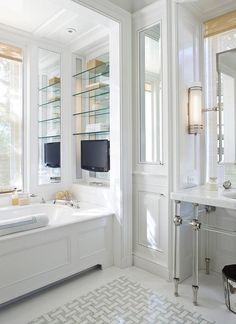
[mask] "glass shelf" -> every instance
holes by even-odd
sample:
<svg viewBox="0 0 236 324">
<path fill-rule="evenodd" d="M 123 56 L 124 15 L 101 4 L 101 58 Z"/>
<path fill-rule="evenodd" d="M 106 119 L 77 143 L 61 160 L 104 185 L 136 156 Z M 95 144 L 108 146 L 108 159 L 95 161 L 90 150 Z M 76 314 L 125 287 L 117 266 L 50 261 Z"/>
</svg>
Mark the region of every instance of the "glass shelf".
<svg viewBox="0 0 236 324">
<path fill-rule="evenodd" d="M 39 107 L 45 106 L 53 104 L 57 102 L 60 102 L 61 99 L 60 98 L 50 101 L 47 102 L 39 105 Z"/>
<path fill-rule="evenodd" d="M 77 96 L 84 95 L 88 97 L 90 99 L 96 97 L 105 95 L 110 93 L 109 90 L 109 85 L 105 85 L 100 87 L 99 88 L 87 90 L 77 93 L 73 94 L 73 96 Z"/>
<path fill-rule="evenodd" d="M 37 121 L 40 123 L 49 122 L 51 121 L 56 122 L 60 122 L 61 117 L 54 117 L 56 118 L 51 118 Z"/>
<path fill-rule="evenodd" d="M 109 77 L 109 70 L 108 72 L 104 72 L 104 73 L 97 74 L 94 76 L 88 77 L 87 80 L 91 80 L 96 79 L 100 77 L 104 77 L 108 79 Z"/>
<path fill-rule="evenodd" d="M 62 136 L 60 135 L 53 135 L 49 136 L 39 136 L 38 139 L 42 139 L 53 138 L 59 138 Z"/>
<path fill-rule="evenodd" d="M 96 132 L 86 132 L 74 133 L 72 134 L 76 136 L 81 135 L 89 135 L 104 134 L 108 134 L 111 132 L 109 131 L 98 131 Z"/>
<path fill-rule="evenodd" d="M 85 75 L 89 73 L 89 74 L 93 73 L 97 75 L 93 77 L 99 76 L 99 74 L 102 75 L 104 73 L 109 73 L 106 70 L 102 72 L 101 73 L 101 69 L 109 69 L 109 63 L 104 63 L 102 64 L 101 64 L 95 67 L 90 69 L 84 70 L 72 76 L 76 78 L 81 78 L 81 76 Z"/>
<path fill-rule="evenodd" d="M 60 90 L 60 82 L 60 81 L 53 84 L 45 86 L 41 88 L 39 88 L 39 91 L 45 91 L 49 89 L 50 91 L 50 88 L 54 88 L 54 87 L 58 89 L 56 90 Z"/>
<path fill-rule="evenodd" d="M 91 114 L 95 114 L 92 116 L 97 116 L 105 114 L 109 114 L 109 107 L 105 108 L 102 108 L 94 110 L 90 110 L 82 112 L 74 113 L 73 116 L 84 115 Z"/>
<path fill-rule="evenodd" d="M 111 113 L 107 112 L 103 112 L 105 113 L 99 113 L 89 114 L 89 117 L 97 117 L 105 115 L 109 115 Z M 76 116 L 84 117 L 85 119 L 86 115 L 85 114 L 81 114 Z"/>
</svg>

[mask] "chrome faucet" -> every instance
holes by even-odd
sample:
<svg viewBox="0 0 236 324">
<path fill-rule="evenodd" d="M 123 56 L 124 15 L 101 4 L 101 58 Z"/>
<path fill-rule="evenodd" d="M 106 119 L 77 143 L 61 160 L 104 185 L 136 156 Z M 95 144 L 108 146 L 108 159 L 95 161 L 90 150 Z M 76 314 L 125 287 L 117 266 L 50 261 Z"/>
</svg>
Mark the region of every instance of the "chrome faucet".
<svg viewBox="0 0 236 324">
<path fill-rule="evenodd" d="M 224 181 L 223 185 L 224 189 L 226 189 L 227 190 L 231 188 L 232 184 L 230 180 L 226 180 L 228 181 Z"/>
<path fill-rule="evenodd" d="M 79 203 L 79 201 L 75 200 L 55 200 L 57 199 L 53 200 L 53 204 L 61 204 L 71 207 L 78 209 L 80 208 Z"/>
</svg>

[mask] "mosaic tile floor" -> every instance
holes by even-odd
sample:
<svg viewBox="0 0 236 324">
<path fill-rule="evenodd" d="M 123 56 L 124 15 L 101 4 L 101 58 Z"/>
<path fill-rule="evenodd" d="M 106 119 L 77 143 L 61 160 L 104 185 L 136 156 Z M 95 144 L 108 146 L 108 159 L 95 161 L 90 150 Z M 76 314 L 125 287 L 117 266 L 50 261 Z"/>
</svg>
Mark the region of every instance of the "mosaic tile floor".
<svg viewBox="0 0 236 324">
<path fill-rule="evenodd" d="M 28 324 L 94 324 L 148 324 L 153 323 L 157 324 L 176 323 L 183 323 L 187 324 L 194 323 L 206 324 L 213 323 L 206 320 L 198 313 L 189 311 L 182 305 L 170 302 L 166 297 L 161 296 L 155 291 L 143 287 L 138 283 L 130 280 L 123 276 L 99 288 L 94 290 L 89 293 L 63 305 L 29 322 Z"/>
</svg>

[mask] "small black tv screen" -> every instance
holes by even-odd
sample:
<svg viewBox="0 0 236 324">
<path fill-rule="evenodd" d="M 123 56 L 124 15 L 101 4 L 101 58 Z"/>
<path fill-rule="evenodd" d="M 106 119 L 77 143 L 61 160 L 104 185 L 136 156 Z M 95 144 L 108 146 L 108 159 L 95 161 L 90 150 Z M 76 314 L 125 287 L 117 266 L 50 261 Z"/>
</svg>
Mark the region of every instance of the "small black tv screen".
<svg viewBox="0 0 236 324">
<path fill-rule="evenodd" d="M 52 143 L 45 143 L 44 146 L 44 162 L 47 167 L 54 168 L 59 168 L 60 166 L 60 142 L 54 142 Z"/>
<path fill-rule="evenodd" d="M 82 140 L 81 143 L 81 168 L 85 170 L 97 172 L 108 172 L 110 169 L 110 142 L 107 140 Z"/>
</svg>

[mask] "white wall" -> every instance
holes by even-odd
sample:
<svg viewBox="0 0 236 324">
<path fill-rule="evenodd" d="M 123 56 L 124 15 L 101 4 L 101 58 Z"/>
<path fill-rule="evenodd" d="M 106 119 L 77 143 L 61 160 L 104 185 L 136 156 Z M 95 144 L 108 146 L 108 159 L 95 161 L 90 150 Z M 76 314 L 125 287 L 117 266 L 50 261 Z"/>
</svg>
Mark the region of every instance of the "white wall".
<svg viewBox="0 0 236 324">
<path fill-rule="evenodd" d="M 176 4 L 175 24 L 173 27 L 176 31 L 176 52 L 175 67 L 173 79 L 176 80 L 175 84 L 176 101 L 176 105 L 173 118 L 174 128 L 173 146 L 174 158 L 173 165 L 175 177 L 174 186 L 174 190 L 180 189 L 201 184 L 204 177 L 204 134 L 200 135 L 188 135 L 188 89 L 194 81 L 202 81 L 201 68 L 201 41 L 202 37 L 201 28 L 201 23 L 199 18 L 181 4 Z M 181 281 L 191 275 L 192 267 L 192 231 L 189 225 L 182 225 L 180 228 L 180 244 L 178 248 L 181 251 L 179 259 L 179 270 Z M 185 218 L 191 218 L 193 215 L 192 206 L 188 204 L 181 204 L 181 215 Z"/>
<path fill-rule="evenodd" d="M 178 148 L 176 166 L 177 182 L 176 186 L 178 189 L 201 184 L 202 182 L 204 171 L 204 134 L 200 135 L 193 135 L 188 134 L 188 89 L 192 84 L 194 82 L 202 81 L 201 68 L 201 40 L 202 36 L 201 31 L 201 23 L 198 18 L 180 4 L 177 7 L 177 14 L 178 18 L 177 22 L 178 36 L 177 35 L 178 43 L 178 66 L 176 67 L 178 72 L 177 82 L 178 104 L 177 108 L 178 124 Z"/>
</svg>

